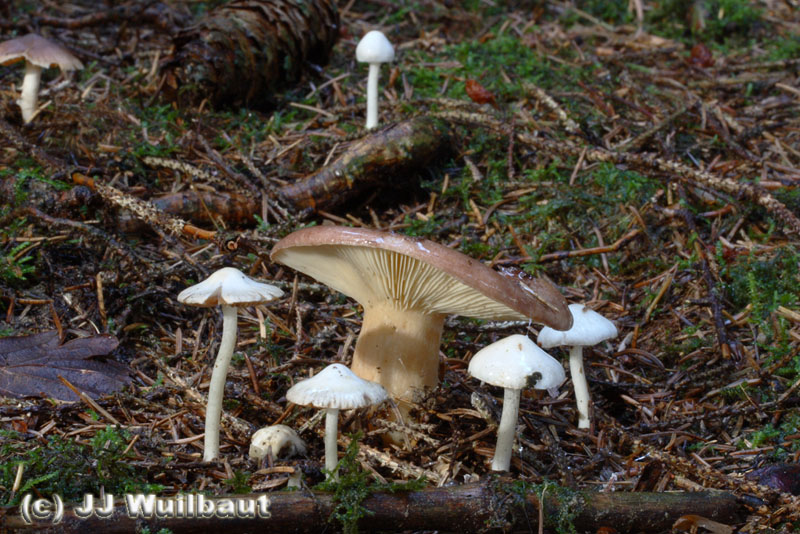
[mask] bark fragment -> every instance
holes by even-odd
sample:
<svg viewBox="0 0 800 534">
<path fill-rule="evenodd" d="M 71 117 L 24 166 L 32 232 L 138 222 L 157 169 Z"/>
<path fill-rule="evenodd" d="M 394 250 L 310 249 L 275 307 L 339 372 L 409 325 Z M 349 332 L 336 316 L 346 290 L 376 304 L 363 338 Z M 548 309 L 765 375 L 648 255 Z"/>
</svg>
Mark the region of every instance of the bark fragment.
<svg viewBox="0 0 800 534">
<path fill-rule="evenodd" d="M 446 148 L 449 140 L 447 127 L 441 122 L 425 117 L 417 117 L 384 128 L 353 143 L 348 150 L 332 163 L 300 181 L 283 187 L 279 192 L 281 199 L 298 210 L 310 208 L 316 210 L 328 210 L 357 195 L 369 187 L 388 185 L 396 186 L 400 180 L 406 180 L 409 175 L 427 165 Z"/>
</svg>

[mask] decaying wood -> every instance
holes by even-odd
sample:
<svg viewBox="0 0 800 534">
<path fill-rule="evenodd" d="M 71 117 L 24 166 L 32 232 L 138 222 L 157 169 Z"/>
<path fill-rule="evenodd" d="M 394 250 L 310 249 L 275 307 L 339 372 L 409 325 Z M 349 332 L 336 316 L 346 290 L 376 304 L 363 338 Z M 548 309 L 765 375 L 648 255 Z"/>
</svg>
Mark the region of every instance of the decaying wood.
<svg viewBox="0 0 800 534">
<path fill-rule="evenodd" d="M 448 532 L 493 532 L 521 530 L 526 532 L 537 531 L 540 506 L 539 494 L 532 491 L 522 495 L 515 494 L 505 482 L 489 479 L 481 483 L 430 489 L 412 492 L 377 492 L 367 497 L 362 503 L 370 513 L 358 522 L 359 530 L 368 532 L 377 531 L 434 530 Z M 723 492 L 605 493 L 583 491 L 564 496 L 551 489 L 545 492 L 543 512 L 544 528 L 553 529 L 566 526 L 559 521 L 570 521 L 579 532 L 595 532 L 602 526 L 610 527 L 619 532 L 667 532 L 674 522 L 684 515 L 691 514 L 728 524 L 738 522 L 743 509 L 732 494 Z M 229 534 L 248 532 L 306 533 L 339 530 L 339 525 L 327 522 L 336 505 L 330 493 L 306 491 L 268 493 L 271 517 L 246 519 L 135 519 L 128 517 L 125 502 L 119 502 L 112 517 L 79 519 L 71 509 L 65 512 L 64 520 L 56 526 L 43 523 L 25 524 L 14 509 L 6 509 L 6 518 L 0 517 L 0 528 L 17 529 L 21 532 L 58 532 L 64 534 L 76 532 L 101 531 L 108 534 L 129 532 L 148 526 L 152 532 L 165 527 L 176 533 L 224 531 Z M 260 494 L 232 496 L 238 499 L 258 498 Z"/>
<path fill-rule="evenodd" d="M 417 117 L 387 127 L 369 135 L 351 145 L 348 150 L 332 163 L 299 182 L 282 187 L 279 192 L 281 199 L 297 209 L 327 210 L 359 194 L 369 187 L 385 185 L 398 186 L 397 180 L 403 180 L 429 163 L 446 148 L 449 140 L 447 127 L 441 122 L 425 117 Z"/>
<path fill-rule="evenodd" d="M 299 79 L 309 63 L 324 64 L 339 32 L 339 17 L 335 2 L 328 0 L 237 0 L 221 6 L 209 12 L 200 22 L 176 35 L 174 43 L 177 51 L 162 64 L 163 81 L 162 92 L 167 98 L 182 103 L 198 104 L 207 99 L 219 106 L 236 106 L 244 104 L 253 107 L 265 106 L 274 101 L 274 94 L 277 89 Z"/>
</svg>

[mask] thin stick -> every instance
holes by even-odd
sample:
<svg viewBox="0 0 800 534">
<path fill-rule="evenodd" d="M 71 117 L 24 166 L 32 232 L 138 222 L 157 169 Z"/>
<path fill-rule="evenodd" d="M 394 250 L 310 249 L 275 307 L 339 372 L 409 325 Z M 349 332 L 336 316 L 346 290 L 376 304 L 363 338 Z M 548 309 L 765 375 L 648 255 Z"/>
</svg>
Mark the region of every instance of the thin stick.
<svg viewBox="0 0 800 534">
<path fill-rule="evenodd" d="M 539 262 L 553 261 L 562 259 L 614 252 L 618 250 L 641 233 L 641 230 L 637 228 L 630 231 L 623 236 L 614 243 L 608 246 L 596 247 L 567 251 L 561 251 L 543 255 L 539 258 Z"/>
<path fill-rule="evenodd" d="M 57 377 L 61 382 L 71 390 L 84 402 L 115 425 L 122 426 L 122 424 L 107 411 L 87 395 L 81 391 L 67 380 L 67 379 L 60 375 Z"/>
</svg>

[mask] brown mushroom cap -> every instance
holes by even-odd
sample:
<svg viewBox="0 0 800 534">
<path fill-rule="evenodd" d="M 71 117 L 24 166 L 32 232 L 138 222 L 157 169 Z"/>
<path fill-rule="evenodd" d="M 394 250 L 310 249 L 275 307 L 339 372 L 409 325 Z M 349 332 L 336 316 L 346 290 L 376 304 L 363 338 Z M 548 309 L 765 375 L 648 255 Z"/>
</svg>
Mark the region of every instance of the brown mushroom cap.
<svg viewBox="0 0 800 534">
<path fill-rule="evenodd" d="M 83 68 L 82 62 L 63 46 L 48 40 L 36 34 L 27 34 L 27 35 L 0 43 L 0 64 L 8 65 L 23 59 L 41 68 L 48 68 L 52 66 L 57 66 L 63 71 L 69 71 Z"/>
<path fill-rule="evenodd" d="M 556 288 L 544 280 L 536 279 L 524 281 L 517 277 L 494 271 L 480 262 L 457 251 L 428 240 L 374 230 L 332 226 L 318 226 L 299 230 L 285 237 L 275 245 L 271 253 L 271 259 L 289 266 L 353 298 L 366 307 L 391 302 L 396 308 L 415 309 L 427 314 L 456 314 L 488 320 L 533 320 L 561 330 L 570 328 L 572 321 L 566 301 Z"/>
</svg>

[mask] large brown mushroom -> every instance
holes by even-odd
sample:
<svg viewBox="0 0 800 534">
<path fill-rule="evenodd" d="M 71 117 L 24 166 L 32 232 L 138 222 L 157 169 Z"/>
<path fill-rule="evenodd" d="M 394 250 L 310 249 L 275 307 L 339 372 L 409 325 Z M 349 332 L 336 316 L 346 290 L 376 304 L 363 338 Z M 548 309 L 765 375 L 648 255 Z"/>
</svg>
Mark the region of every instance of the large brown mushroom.
<svg viewBox="0 0 800 534">
<path fill-rule="evenodd" d="M 20 98 L 17 102 L 20 106 L 24 122 L 29 123 L 36 112 L 38 92 L 42 70 L 56 65 L 64 72 L 83 68 L 81 61 L 62 45 L 50 41 L 36 34 L 27 34 L 27 35 L 0 43 L 0 64 L 6 65 L 25 60 L 25 71 Z"/>
<path fill-rule="evenodd" d="M 446 315 L 455 314 L 490 320 L 531 320 L 559 329 L 568 329 L 572 322 L 566 301 L 556 288 L 544 280 L 526 280 L 494 271 L 477 260 L 432 241 L 374 230 L 331 226 L 318 226 L 299 230 L 280 240 L 271 251 L 271 259 L 308 275 L 359 302 L 364 308 L 362 328 L 355 347 L 352 369 L 359 377 L 382 384 L 395 399 L 414 401 L 417 392 L 437 385 L 440 341 Z"/>
</svg>

